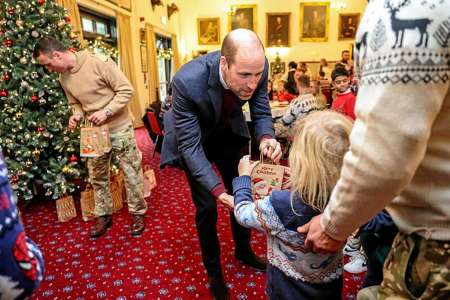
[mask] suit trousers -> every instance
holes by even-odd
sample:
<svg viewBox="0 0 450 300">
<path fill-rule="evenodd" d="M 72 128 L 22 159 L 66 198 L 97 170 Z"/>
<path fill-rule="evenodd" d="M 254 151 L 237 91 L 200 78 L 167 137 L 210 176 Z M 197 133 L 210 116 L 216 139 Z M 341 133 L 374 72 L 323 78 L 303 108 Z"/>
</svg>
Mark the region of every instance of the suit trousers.
<svg viewBox="0 0 450 300">
<path fill-rule="evenodd" d="M 220 246 L 218 238 L 216 225 L 218 216 L 217 209 L 217 202 L 210 192 L 202 186 L 194 179 L 184 163 L 183 164 L 184 168 L 191 190 L 192 199 L 196 208 L 196 215 L 195 220 L 201 248 L 203 263 L 209 276 L 217 275 L 221 272 L 220 255 Z M 238 164 L 243 152 L 246 147 L 248 139 L 234 135 L 229 128 L 217 132 L 203 145 L 206 155 L 210 162 L 215 164 L 222 178 L 225 187 L 228 193 L 232 195 L 232 179 L 238 176 Z M 230 220 L 233 239 L 235 243 L 235 253 L 245 253 L 251 251 L 250 242 L 251 233 L 250 229 L 243 227 L 236 221 L 233 211 L 230 211 Z"/>
</svg>

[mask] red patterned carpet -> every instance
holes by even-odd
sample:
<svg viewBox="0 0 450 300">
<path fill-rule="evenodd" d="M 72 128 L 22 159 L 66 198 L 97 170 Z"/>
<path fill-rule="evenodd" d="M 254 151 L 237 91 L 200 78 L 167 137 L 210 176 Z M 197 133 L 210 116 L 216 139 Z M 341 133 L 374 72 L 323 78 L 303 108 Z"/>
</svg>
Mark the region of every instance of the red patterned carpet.
<svg viewBox="0 0 450 300">
<path fill-rule="evenodd" d="M 43 250 L 46 266 L 45 280 L 32 299 L 210 299 L 207 287 L 206 274 L 201 262 L 201 256 L 194 221 L 194 208 L 184 174 L 179 169 L 167 168 L 159 171 L 157 154 L 153 160 L 151 156 L 152 145 L 144 129 L 137 129 L 136 134 L 139 147 L 144 154 L 143 162 L 155 169 L 158 182 L 158 186 L 147 200 L 149 204 L 149 210 L 147 214 L 147 228 L 141 237 L 132 237 L 128 232 L 130 219 L 126 207 L 114 215 L 114 223 L 105 236 L 95 239 L 89 238 L 90 223 L 82 221 L 81 216 L 66 223 L 58 223 L 53 202 L 37 203 L 24 211 L 27 233 Z M 265 277 L 263 273 L 255 272 L 235 261 L 233 254 L 233 244 L 226 210 L 221 208 L 219 214 L 218 228 L 222 249 L 222 261 L 227 281 L 234 299 L 265 299 L 264 291 Z M 345 275 L 344 299 L 356 299 L 355 294 L 362 275 L 351 276 Z M 260 255 L 265 252 L 265 239 L 263 234 L 254 232 L 252 242 L 253 249 Z"/>
</svg>

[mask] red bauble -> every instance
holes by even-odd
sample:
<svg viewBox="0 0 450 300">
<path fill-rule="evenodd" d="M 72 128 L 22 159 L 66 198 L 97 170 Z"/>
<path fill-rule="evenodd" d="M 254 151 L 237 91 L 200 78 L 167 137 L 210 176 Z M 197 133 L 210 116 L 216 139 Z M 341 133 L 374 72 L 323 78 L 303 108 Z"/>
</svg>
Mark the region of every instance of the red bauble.
<svg viewBox="0 0 450 300">
<path fill-rule="evenodd" d="M 39 99 L 39 97 L 35 95 L 34 94 L 31 98 L 32 103 L 33 102 L 37 102 Z"/>
<path fill-rule="evenodd" d="M 37 130 L 37 132 L 41 133 L 42 132 L 46 129 L 42 127 L 38 127 Z"/>
<path fill-rule="evenodd" d="M 65 16 L 64 19 L 67 23 L 70 23 L 71 19 L 69 16 Z"/>
<path fill-rule="evenodd" d="M 70 161 L 73 162 L 77 162 L 78 159 L 76 155 L 74 154 L 72 154 L 70 158 Z"/>
<path fill-rule="evenodd" d="M 45 2 L 45 0 L 37 0 L 37 2 L 39 5 L 43 5 Z"/>
<path fill-rule="evenodd" d="M 9 81 L 10 77 L 8 73 L 4 73 L 2 77 L 3 81 Z"/>
<path fill-rule="evenodd" d="M 0 30 L 0 36 L 4 35 L 5 33 L 5 31 L 4 30 Z"/>
<path fill-rule="evenodd" d="M 13 41 L 10 39 L 5 39 L 4 41 L 4 45 L 8 47 L 11 47 L 13 45 Z"/>
<path fill-rule="evenodd" d="M 5 89 L 4 89 L 0 91 L 0 97 L 7 97 L 8 95 L 8 91 Z"/>
</svg>

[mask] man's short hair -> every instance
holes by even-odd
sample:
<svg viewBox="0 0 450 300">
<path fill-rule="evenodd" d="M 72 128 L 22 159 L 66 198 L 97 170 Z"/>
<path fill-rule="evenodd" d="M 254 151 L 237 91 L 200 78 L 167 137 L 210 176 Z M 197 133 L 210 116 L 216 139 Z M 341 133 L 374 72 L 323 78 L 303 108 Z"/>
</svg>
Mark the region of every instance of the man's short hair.
<svg viewBox="0 0 450 300">
<path fill-rule="evenodd" d="M 350 51 L 348 50 L 344 50 L 341 52 L 341 56 L 342 55 L 345 53 L 350 53 Z"/>
<path fill-rule="evenodd" d="M 227 64 L 230 65 L 234 63 L 239 44 L 234 41 L 231 35 L 231 38 L 229 32 L 225 37 L 222 43 L 221 51 L 221 55 L 225 57 L 227 61 Z M 264 51 L 264 47 L 260 39 L 257 37 L 259 44 Z"/>
<path fill-rule="evenodd" d="M 341 76 L 349 77 L 349 72 L 343 67 L 339 65 L 340 66 L 336 66 L 336 67 L 332 72 L 331 77 L 333 81 L 338 77 Z"/>
<path fill-rule="evenodd" d="M 36 44 L 34 48 L 33 55 L 34 59 L 38 57 L 42 54 L 46 55 L 55 51 L 63 52 L 67 51 L 67 48 L 58 40 L 52 37 L 42 37 Z"/>
<path fill-rule="evenodd" d="M 290 61 L 288 64 L 289 69 L 297 69 L 297 63 L 293 61 Z"/>
<path fill-rule="evenodd" d="M 309 88 L 310 86 L 310 77 L 308 75 L 304 74 L 303 74 L 298 77 L 298 83 L 300 87 L 305 88 Z"/>
</svg>

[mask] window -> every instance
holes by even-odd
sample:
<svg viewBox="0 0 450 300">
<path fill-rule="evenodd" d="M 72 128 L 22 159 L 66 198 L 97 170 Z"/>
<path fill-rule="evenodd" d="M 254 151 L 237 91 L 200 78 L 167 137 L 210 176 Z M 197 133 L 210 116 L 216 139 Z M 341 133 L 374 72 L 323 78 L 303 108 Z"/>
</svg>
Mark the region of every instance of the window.
<svg viewBox="0 0 450 300">
<path fill-rule="evenodd" d="M 161 101 L 165 101 L 170 83 L 172 75 L 171 69 L 172 63 L 172 57 L 171 38 L 165 37 L 157 34 L 156 37 L 157 61 L 158 68 L 159 82 L 159 96 Z"/>
</svg>

